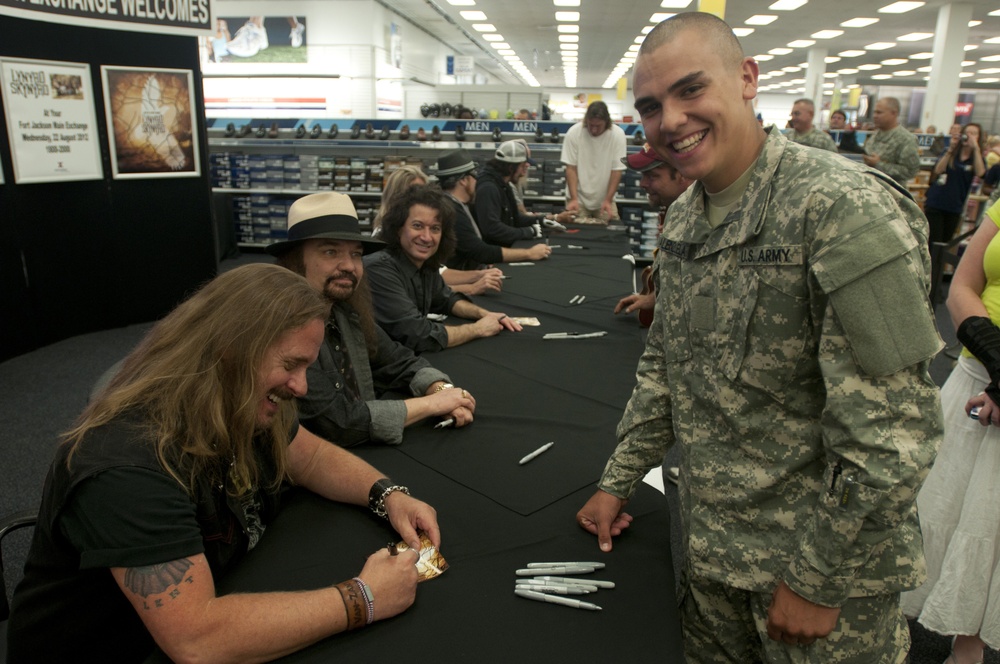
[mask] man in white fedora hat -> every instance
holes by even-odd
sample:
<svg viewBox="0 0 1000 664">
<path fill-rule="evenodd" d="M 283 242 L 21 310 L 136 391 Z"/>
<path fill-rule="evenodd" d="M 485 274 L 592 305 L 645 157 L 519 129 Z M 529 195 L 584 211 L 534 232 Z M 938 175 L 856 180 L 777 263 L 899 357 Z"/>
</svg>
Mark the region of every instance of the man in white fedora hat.
<svg viewBox="0 0 1000 664">
<path fill-rule="evenodd" d="M 361 233 L 353 202 L 346 194 L 324 192 L 305 196 L 295 201 L 289 210 L 287 240 L 273 243 L 266 249 L 285 267 L 301 275 L 331 302 L 331 310 L 318 360 L 308 369 L 308 394 L 298 399 L 300 420 L 307 429 L 340 445 L 351 446 L 371 441 L 400 444 L 404 427 L 434 415 L 453 419 L 456 427 L 472 422 L 476 402 L 467 391 L 453 386 L 449 377 L 389 337 L 374 321 L 370 292 L 364 280 L 363 255 L 382 248 L 384 243 Z M 406 399 L 378 398 L 390 392 L 410 395 Z"/>
</svg>

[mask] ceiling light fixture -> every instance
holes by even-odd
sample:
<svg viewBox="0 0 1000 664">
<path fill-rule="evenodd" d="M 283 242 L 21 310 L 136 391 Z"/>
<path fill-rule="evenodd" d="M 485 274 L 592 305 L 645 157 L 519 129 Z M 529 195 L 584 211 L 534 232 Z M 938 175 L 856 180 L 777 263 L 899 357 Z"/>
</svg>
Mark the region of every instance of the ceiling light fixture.
<svg viewBox="0 0 1000 664">
<path fill-rule="evenodd" d="M 791 11 L 797 9 L 803 5 L 807 4 L 808 0 L 776 0 L 778 1 L 768 6 L 769 9 L 777 11 Z"/>
<path fill-rule="evenodd" d="M 877 43 L 870 44 L 865 47 L 865 49 L 870 50 L 885 50 L 894 47 L 896 43 L 890 42 L 875 42 Z"/>
<path fill-rule="evenodd" d="M 557 32 L 564 34 L 568 34 L 579 33 L 579 25 L 573 24 L 562 24 L 557 26 Z"/>
<path fill-rule="evenodd" d="M 460 15 L 467 21 L 483 21 L 487 20 L 487 16 L 484 12 L 476 10 L 466 10 L 464 11 L 460 11 Z"/>
<path fill-rule="evenodd" d="M 477 23 L 472 25 L 473 29 L 479 32 L 497 32 L 496 28 L 493 24 L 485 23 Z"/>
<path fill-rule="evenodd" d="M 811 34 L 811 37 L 815 39 L 829 39 L 837 37 L 844 34 L 844 31 L 840 30 L 835 30 L 830 29 L 826 30 L 822 30 L 815 33 Z"/>
<path fill-rule="evenodd" d="M 934 33 L 915 32 L 904 35 L 897 38 L 898 41 L 911 42 L 924 40 L 933 37 Z"/>
<path fill-rule="evenodd" d="M 755 30 L 752 28 L 738 27 L 731 30 L 737 37 L 745 37 L 751 35 Z"/>
<path fill-rule="evenodd" d="M 851 19 L 840 24 L 842 27 L 857 28 L 866 27 L 878 22 L 881 19 L 875 18 L 869 18 L 859 17 Z"/>
<path fill-rule="evenodd" d="M 775 15 L 754 15 L 745 20 L 745 25 L 767 25 L 775 21 L 778 17 Z"/>
<path fill-rule="evenodd" d="M 650 23 L 657 24 L 672 17 L 676 15 L 675 13 L 653 13 L 649 19 Z"/>
<path fill-rule="evenodd" d="M 796 41 L 789 42 L 788 46 L 792 48 L 805 48 L 813 45 L 816 43 L 815 40 L 794 40 Z"/>
<path fill-rule="evenodd" d="M 578 23 L 580 19 L 580 12 L 576 11 L 555 11 L 555 17 L 556 21 L 565 22 L 569 22 Z"/>
<path fill-rule="evenodd" d="M 889 13 L 898 14 L 905 13 L 918 8 L 924 6 L 926 2 L 918 1 L 913 1 L 903 0 L 883 7 L 878 10 L 879 13 Z"/>
</svg>

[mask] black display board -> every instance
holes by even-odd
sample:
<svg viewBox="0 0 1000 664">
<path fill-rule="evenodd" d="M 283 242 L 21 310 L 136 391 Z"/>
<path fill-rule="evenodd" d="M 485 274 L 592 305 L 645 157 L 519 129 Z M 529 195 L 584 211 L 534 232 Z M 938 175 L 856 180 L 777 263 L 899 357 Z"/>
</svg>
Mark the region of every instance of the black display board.
<svg viewBox="0 0 1000 664">
<path fill-rule="evenodd" d="M 0 185 L 0 361 L 71 336 L 155 319 L 165 314 L 193 289 L 216 273 L 217 264 L 207 164 L 203 98 L 196 37 L 86 28 L 0 16 L 0 56 L 90 63 L 105 179 L 79 182 L 15 184 L 4 110 L 0 105 L 0 156 L 5 184 Z M 200 138 L 201 177 L 112 180 L 100 67 L 104 65 L 188 69 L 194 71 L 194 107 Z"/>
</svg>

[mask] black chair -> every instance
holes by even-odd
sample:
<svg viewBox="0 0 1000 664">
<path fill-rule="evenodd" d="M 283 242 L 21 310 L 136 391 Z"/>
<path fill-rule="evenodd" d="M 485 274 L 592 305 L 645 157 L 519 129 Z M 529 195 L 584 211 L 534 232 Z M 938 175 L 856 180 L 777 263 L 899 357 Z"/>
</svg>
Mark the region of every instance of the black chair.
<svg viewBox="0 0 1000 664">
<path fill-rule="evenodd" d="M 4 571 L 3 550 L 2 546 L 4 538 L 10 533 L 21 528 L 31 527 L 36 524 L 38 515 L 37 510 L 23 510 L 6 516 L 0 520 L 0 664 L 6 661 L 7 642 L 6 644 L 7 622 L 10 612 L 9 600 Z"/>
</svg>

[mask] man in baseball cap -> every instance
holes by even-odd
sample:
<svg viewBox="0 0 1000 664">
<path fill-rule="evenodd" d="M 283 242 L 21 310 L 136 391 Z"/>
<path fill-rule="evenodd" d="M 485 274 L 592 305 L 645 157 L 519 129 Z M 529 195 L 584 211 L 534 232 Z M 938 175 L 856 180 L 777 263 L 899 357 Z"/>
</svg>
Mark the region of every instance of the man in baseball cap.
<svg viewBox="0 0 1000 664">
<path fill-rule="evenodd" d="M 307 370 L 308 394 L 298 399 L 301 425 L 315 434 L 347 447 L 371 441 L 400 444 L 405 426 L 431 416 L 451 417 L 457 427 L 472 422 L 476 402 L 468 392 L 453 386 L 449 377 L 392 339 L 374 323 L 370 293 L 364 277 L 363 255 L 381 249 L 385 244 L 362 233 L 353 203 L 348 195 L 326 191 L 296 199 L 289 211 L 287 240 L 274 243 L 266 249 L 285 267 L 301 275 L 332 304 L 318 360 Z M 385 392 L 407 392 L 413 397 L 405 399 L 381 399 L 374 386 L 385 386 Z"/>
<path fill-rule="evenodd" d="M 518 182 L 527 171 L 521 167 L 526 163 L 534 163 L 529 159 L 527 143 L 513 139 L 499 145 L 493 156 L 480 172 L 477 181 L 475 200 L 476 219 L 484 242 L 510 248 L 515 241 L 542 237 L 541 220 L 533 215 L 519 213 L 516 199 L 510 185 Z"/>
</svg>

